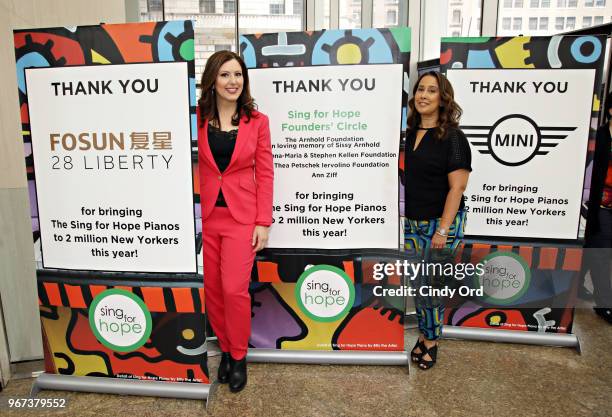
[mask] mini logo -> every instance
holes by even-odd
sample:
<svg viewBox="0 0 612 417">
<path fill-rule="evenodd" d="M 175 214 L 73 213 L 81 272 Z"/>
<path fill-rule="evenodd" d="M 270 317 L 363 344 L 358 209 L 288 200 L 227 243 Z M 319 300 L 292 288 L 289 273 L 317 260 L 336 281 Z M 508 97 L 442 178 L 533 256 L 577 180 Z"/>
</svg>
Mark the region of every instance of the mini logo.
<svg viewBox="0 0 612 417">
<path fill-rule="evenodd" d="M 152 327 L 151 315 L 143 301 L 133 293 L 119 289 L 110 289 L 99 294 L 93 301 L 89 309 L 89 323 L 96 338 L 105 346 L 115 351 L 126 352 L 135 350 L 146 343 L 151 333 Z"/>
<path fill-rule="evenodd" d="M 318 265 L 306 269 L 301 275 L 295 287 L 295 293 L 298 304 L 301 309 L 307 316 L 316 321 L 325 322 L 331 322 L 342 318 L 347 315 L 350 309 L 353 305 L 355 294 L 354 286 L 351 280 L 344 271 L 336 267 L 328 265 Z"/>
<path fill-rule="evenodd" d="M 501 118 L 491 126 L 460 126 L 470 140 L 471 145 L 475 147 L 480 154 L 489 154 L 500 164 L 508 166 L 517 166 L 525 164 L 538 155 L 545 155 L 549 153 L 548 149 L 556 147 L 562 139 L 566 139 L 570 132 L 574 131 L 577 127 L 539 127 L 530 117 L 520 114 L 511 114 Z M 487 141 L 482 141 L 485 137 Z"/>
<path fill-rule="evenodd" d="M 526 292 L 529 287 L 531 276 L 531 272 L 529 267 L 523 258 L 516 254 L 511 252 L 495 252 L 485 257 L 482 262 L 484 273 L 478 277 L 479 283 L 483 290 L 483 300 L 489 303 L 499 305 L 509 304 L 517 300 Z"/>
</svg>

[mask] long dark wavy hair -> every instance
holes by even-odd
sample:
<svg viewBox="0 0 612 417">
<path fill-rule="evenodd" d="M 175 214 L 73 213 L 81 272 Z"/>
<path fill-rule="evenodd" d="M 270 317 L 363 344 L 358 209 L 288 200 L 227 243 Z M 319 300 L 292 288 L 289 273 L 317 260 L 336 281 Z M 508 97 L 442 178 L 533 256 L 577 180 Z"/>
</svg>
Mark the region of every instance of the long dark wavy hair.
<svg viewBox="0 0 612 417">
<path fill-rule="evenodd" d="M 458 127 L 460 117 L 462 113 L 462 108 L 454 101 L 454 91 L 451 84 L 446 77 L 438 72 L 430 71 L 420 75 L 413 89 L 413 97 L 408 101 L 409 113 L 407 120 L 408 129 L 414 129 L 418 128 L 421 122 L 421 117 L 415 107 L 415 96 L 419 85 L 422 79 L 427 76 L 432 76 L 437 79 L 440 97 L 440 103 L 438 125 L 434 131 L 435 139 L 440 140 L 445 139 L 449 128 L 454 128 Z"/>
<path fill-rule="evenodd" d="M 246 65 L 239 55 L 231 51 L 224 50 L 216 52 L 208 59 L 201 80 L 201 95 L 198 104 L 200 111 L 200 128 L 204 125 L 204 120 L 214 121 L 220 126 L 219 116 L 214 89 L 215 82 L 221 66 L 227 62 L 235 59 L 241 66 L 243 78 L 243 85 L 242 92 L 238 98 L 236 111 L 232 118 L 232 126 L 239 126 L 240 119 L 243 115 L 247 117 L 247 123 L 254 116 L 253 112 L 256 108 L 254 99 L 250 95 L 249 79 Z"/>
</svg>

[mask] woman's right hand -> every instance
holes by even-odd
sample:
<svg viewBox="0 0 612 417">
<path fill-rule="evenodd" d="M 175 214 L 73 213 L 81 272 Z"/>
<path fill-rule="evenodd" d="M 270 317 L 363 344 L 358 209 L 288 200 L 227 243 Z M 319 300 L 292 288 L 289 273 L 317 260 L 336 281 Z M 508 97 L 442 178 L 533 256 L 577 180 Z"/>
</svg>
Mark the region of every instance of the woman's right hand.
<svg viewBox="0 0 612 417">
<path fill-rule="evenodd" d="M 262 249 L 266 246 L 268 239 L 268 227 L 259 225 L 256 225 L 253 231 L 253 236 L 252 240 L 253 252 L 256 252 Z"/>
<path fill-rule="evenodd" d="M 441 249 L 446 247 L 447 236 L 443 236 L 436 232 L 433 236 L 431 240 L 431 247 L 437 249 Z"/>
</svg>

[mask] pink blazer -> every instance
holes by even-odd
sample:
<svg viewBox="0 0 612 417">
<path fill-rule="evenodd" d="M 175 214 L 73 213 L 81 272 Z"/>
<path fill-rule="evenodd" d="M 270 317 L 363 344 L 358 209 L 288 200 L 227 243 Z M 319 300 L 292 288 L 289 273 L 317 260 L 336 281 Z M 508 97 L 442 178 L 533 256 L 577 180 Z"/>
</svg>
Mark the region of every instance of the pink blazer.
<svg viewBox="0 0 612 417">
<path fill-rule="evenodd" d="M 209 146 L 207 133 L 208 125 L 208 119 L 198 130 L 200 193 L 202 209 L 202 220 L 208 218 L 214 208 L 220 187 L 232 217 L 239 223 L 270 226 L 272 222 L 273 184 L 273 161 L 268 117 L 257 111 L 253 111 L 250 121 L 246 122 L 246 116 L 241 117 L 235 148 L 229 165 L 223 173 L 219 171 Z M 198 114 L 198 127 L 200 123 Z"/>
</svg>

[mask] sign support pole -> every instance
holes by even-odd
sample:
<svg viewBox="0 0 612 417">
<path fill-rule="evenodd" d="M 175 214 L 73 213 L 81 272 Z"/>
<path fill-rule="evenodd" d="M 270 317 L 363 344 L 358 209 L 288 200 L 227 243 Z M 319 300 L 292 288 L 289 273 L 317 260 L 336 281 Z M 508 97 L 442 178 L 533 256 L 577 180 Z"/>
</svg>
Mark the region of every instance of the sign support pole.
<svg viewBox="0 0 612 417">
<path fill-rule="evenodd" d="M 580 342 L 578 338 L 575 334 L 566 334 L 505 330 L 500 330 L 476 328 L 463 327 L 448 325 L 444 325 L 442 329 L 442 337 L 446 339 L 452 339 L 475 340 L 493 342 L 518 343 L 527 344 L 566 347 L 574 348 L 581 354 Z"/>
<path fill-rule="evenodd" d="M 111 394 L 147 396 L 201 400 L 205 400 L 207 406 L 214 393 L 217 384 L 172 383 L 159 381 L 145 381 L 141 380 L 98 377 L 77 376 L 43 373 L 36 378 L 31 390 L 31 395 L 36 396 L 41 390 L 52 390 L 85 392 Z"/>
</svg>

